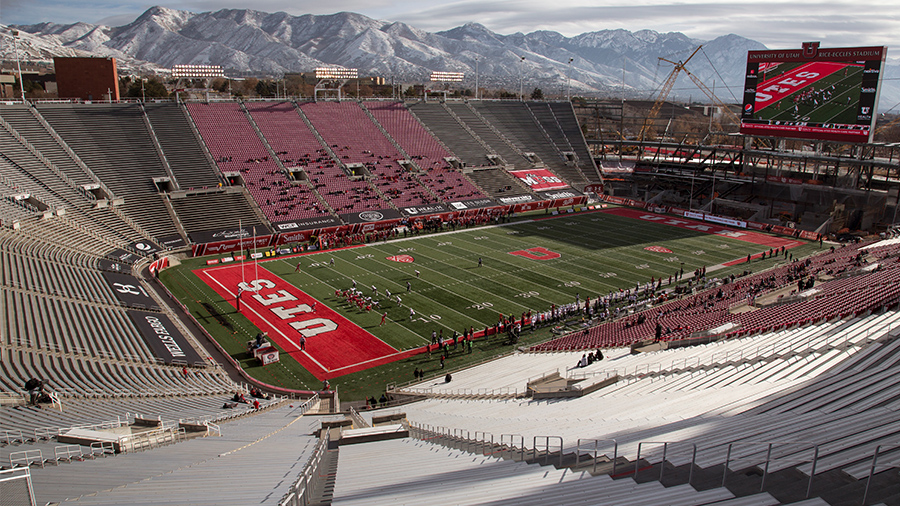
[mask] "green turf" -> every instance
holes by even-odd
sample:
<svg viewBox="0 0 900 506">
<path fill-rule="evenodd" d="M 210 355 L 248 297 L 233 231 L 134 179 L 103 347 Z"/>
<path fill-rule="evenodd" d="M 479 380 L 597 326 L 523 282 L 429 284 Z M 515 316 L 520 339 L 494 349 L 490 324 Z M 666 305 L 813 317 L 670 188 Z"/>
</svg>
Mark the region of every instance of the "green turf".
<svg viewBox="0 0 900 506">
<path fill-rule="evenodd" d="M 516 315 L 574 301 L 576 294 L 593 297 L 673 274 L 684 264 L 685 277 L 701 266 L 709 267 L 765 250 L 762 246 L 715 235 L 601 213 L 574 213 L 552 218 L 418 236 L 298 257 L 286 257 L 263 262 L 259 265 L 282 277 L 397 349 L 418 347 L 430 342 L 431 331 L 442 331 L 445 337 L 470 327 L 480 330 L 496 323 L 499 313 Z M 261 368 L 246 353 L 243 346 L 258 330 L 190 271 L 205 265 L 205 259 L 187 259 L 182 265 L 162 271 L 160 278 L 217 341 L 255 377 L 267 383 L 288 388 L 317 389 L 321 383 L 285 354 L 281 362 Z M 382 391 L 385 384 L 410 380 L 415 367 L 439 374 L 438 358 L 422 355 L 331 380 L 342 391 L 342 400 L 359 399 Z M 363 292 L 369 294 L 375 284 L 389 321 L 380 327 L 380 314 L 361 312 L 334 296 L 334 290 L 352 287 L 352 279 Z M 457 367 L 514 349 L 501 337 L 487 342 L 478 342 L 471 356 L 459 350 L 452 354 L 447 367 Z M 508 254 L 513 251 L 539 247 L 561 254 L 557 259 L 539 261 Z M 519 345 L 546 340 L 554 336 L 546 329 L 524 336 Z M 709 276 L 722 276 L 748 268 L 743 263 L 713 272 Z M 819 248 L 817 243 L 793 249 L 795 259 Z M 416 260 L 412 263 L 398 263 L 385 257 L 406 253 Z M 752 270 L 770 267 L 781 260 L 753 261 Z M 403 308 L 384 296 L 385 288 L 401 296 Z M 231 328 L 227 328 L 212 316 L 203 302 L 218 312 Z M 643 249 L 651 245 L 669 248 L 673 253 L 656 253 Z M 409 307 L 415 308 L 416 316 L 410 319 Z M 294 272 L 299 260 L 302 269 Z M 406 291 L 407 281 L 413 289 Z"/>
</svg>

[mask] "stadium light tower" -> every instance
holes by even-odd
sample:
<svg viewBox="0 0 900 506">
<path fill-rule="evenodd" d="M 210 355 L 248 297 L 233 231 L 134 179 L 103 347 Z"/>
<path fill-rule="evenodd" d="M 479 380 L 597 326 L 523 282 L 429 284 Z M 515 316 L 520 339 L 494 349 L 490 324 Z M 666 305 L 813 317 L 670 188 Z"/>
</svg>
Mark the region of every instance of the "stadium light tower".
<svg viewBox="0 0 900 506">
<path fill-rule="evenodd" d="M 523 91 L 524 67 L 525 56 L 520 56 L 519 75 L 519 82 L 520 86 L 519 93 L 519 97 L 520 101 L 524 101 Z"/>
<path fill-rule="evenodd" d="M 444 83 L 444 89 L 439 92 L 443 94 L 445 101 L 447 96 L 447 88 L 449 87 L 449 83 L 454 83 L 463 82 L 464 74 L 460 72 L 433 71 L 430 76 L 430 81 L 433 83 Z M 429 90 L 426 88 L 424 97 L 427 102 L 427 94 Z"/>
<path fill-rule="evenodd" d="M 320 91 L 327 95 L 329 91 L 333 92 L 336 91 L 338 101 L 342 101 L 342 86 L 349 80 L 358 79 L 358 69 L 352 68 L 353 69 L 334 66 L 335 67 L 319 67 L 315 69 L 315 76 L 319 81 L 314 90 L 314 100 L 318 100 L 318 95 Z"/>
<path fill-rule="evenodd" d="M 18 50 L 17 43 L 19 36 L 19 32 L 16 30 L 10 30 L 14 43 L 14 49 L 17 67 L 17 69 L 19 76 L 19 81 L 22 100 L 24 104 L 26 100 L 25 97 L 24 86 L 20 61 Z"/>
<path fill-rule="evenodd" d="M 479 69 L 478 64 L 479 66 L 479 59 L 476 55 L 475 60 L 475 100 L 478 100 L 479 90 L 479 77 L 478 73 Z"/>
<path fill-rule="evenodd" d="M 215 78 L 224 77 L 224 72 L 222 67 L 218 65 L 207 65 L 201 64 L 185 65 L 179 64 L 172 67 L 172 77 L 178 80 L 176 86 L 176 91 L 180 86 L 182 79 L 203 79 L 207 103 L 209 100 L 209 88 L 210 80 Z"/>
</svg>

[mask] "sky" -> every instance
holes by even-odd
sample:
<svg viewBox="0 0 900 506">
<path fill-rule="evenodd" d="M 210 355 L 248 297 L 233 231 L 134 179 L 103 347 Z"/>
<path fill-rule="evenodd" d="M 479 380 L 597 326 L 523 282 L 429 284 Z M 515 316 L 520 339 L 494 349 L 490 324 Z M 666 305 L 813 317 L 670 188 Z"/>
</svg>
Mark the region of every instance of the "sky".
<svg viewBox="0 0 900 506">
<path fill-rule="evenodd" d="M 302 0 L 184 0 L 173 2 L 144 3 L 132 0 L 0 0 L 0 24 L 30 24 L 47 21 L 65 24 L 79 21 L 117 26 L 130 22 L 149 7 L 155 5 L 197 12 L 212 11 L 224 8 L 253 9 L 268 12 L 284 11 L 290 14 L 330 14 L 343 11 L 355 12 L 377 19 L 403 22 L 430 32 L 445 30 L 470 22 L 477 22 L 500 34 L 549 30 L 572 36 L 582 33 L 610 29 L 642 30 L 648 29 L 660 32 L 680 32 L 697 39 L 706 40 L 732 33 L 760 42 L 770 48 L 799 48 L 804 41 L 821 41 L 821 47 L 889 46 L 888 57 L 900 57 L 900 0 L 795 0 L 789 3 L 778 0 L 679 0 L 668 3 L 651 0 L 503 0 L 488 2 L 477 0 L 340 0 L 333 2 Z"/>
</svg>

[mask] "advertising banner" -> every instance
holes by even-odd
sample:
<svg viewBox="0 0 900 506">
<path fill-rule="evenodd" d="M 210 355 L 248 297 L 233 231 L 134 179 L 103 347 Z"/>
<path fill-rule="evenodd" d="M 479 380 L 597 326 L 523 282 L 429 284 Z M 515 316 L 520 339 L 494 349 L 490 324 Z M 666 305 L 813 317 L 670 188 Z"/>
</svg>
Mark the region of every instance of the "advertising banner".
<svg viewBox="0 0 900 506">
<path fill-rule="evenodd" d="M 124 305 L 129 307 L 160 310 L 160 308 L 156 301 L 151 297 L 140 283 L 137 278 L 128 274 L 104 271 L 101 274 L 119 301 Z"/>
<path fill-rule="evenodd" d="M 547 169 L 529 169 L 523 170 L 509 171 L 509 173 L 518 178 L 531 189 L 535 191 L 559 189 L 570 186 L 564 182 L 557 176 Z"/>
<path fill-rule="evenodd" d="M 307 231 L 325 227 L 342 225 L 339 219 L 332 216 L 325 216 L 323 217 L 312 218 L 306 219 L 275 223 L 273 225 L 276 233 L 288 233 L 298 231 Z"/>
<path fill-rule="evenodd" d="M 490 207 L 496 205 L 490 198 L 482 198 L 480 199 L 475 199 L 453 202 L 450 203 L 450 208 L 456 211 L 460 211 Z"/>
<path fill-rule="evenodd" d="M 203 362 L 203 358 L 199 355 L 172 321 L 164 314 L 130 310 L 127 313 L 145 340 L 156 355 L 166 363 L 170 364 L 176 361 L 191 364 L 198 362 Z"/>
<path fill-rule="evenodd" d="M 442 204 L 432 204 L 428 205 L 409 207 L 401 208 L 402 213 L 408 216 L 421 216 L 445 213 L 449 211 L 448 207 Z"/>
<path fill-rule="evenodd" d="M 350 224 L 369 223 L 379 222 L 384 220 L 397 219 L 402 218 L 399 212 L 393 209 L 382 209 L 380 210 L 374 210 L 351 213 L 341 214 L 340 217 L 343 221 Z"/>
</svg>

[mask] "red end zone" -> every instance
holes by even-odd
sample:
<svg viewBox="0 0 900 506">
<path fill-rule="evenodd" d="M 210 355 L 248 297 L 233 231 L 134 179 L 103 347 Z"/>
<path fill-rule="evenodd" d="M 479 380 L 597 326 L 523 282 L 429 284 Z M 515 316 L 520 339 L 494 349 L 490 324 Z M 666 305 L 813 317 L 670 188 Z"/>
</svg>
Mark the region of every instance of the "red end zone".
<svg viewBox="0 0 900 506">
<path fill-rule="evenodd" d="M 263 331 L 287 353 L 320 380 L 332 378 L 397 360 L 422 351 L 418 349 L 401 352 L 369 333 L 312 297 L 263 268 L 259 266 L 259 278 L 247 281 L 241 294 L 240 312 Z M 199 269 L 194 272 L 230 304 L 236 307 L 236 299 L 241 281 L 241 265 Z M 306 338 L 306 350 L 301 350 L 301 336 Z"/>
<path fill-rule="evenodd" d="M 722 236 L 763 246 L 767 248 L 778 248 L 782 247 L 791 248 L 803 244 L 799 241 L 760 233 L 743 229 L 736 229 L 705 222 L 701 222 L 679 217 L 672 217 L 635 209 L 625 208 L 612 208 L 601 212 L 629 218 L 643 220 L 700 232 Z"/>
</svg>

